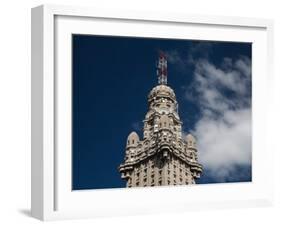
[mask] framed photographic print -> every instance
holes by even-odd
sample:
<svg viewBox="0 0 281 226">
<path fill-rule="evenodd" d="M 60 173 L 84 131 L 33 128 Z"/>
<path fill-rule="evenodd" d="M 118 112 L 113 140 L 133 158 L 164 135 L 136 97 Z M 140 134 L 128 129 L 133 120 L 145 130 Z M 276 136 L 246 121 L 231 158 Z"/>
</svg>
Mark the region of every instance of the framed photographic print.
<svg viewBox="0 0 281 226">
<path fill-rule="evenodd" d="M 272 59 L 272 20 L 185 15 L 164 13 L 160 15 L 146 12 L 125 12 L 74 7 L 45 5 L 32 9 L 32 216 L 44 220 L 165 212 L 212 208 L 219 208 L 269 205 L 272 201 L 272 152 L 266 143 L 266 116 L 269 108 L 267 100 L 270 94 Z"/>
</svg>

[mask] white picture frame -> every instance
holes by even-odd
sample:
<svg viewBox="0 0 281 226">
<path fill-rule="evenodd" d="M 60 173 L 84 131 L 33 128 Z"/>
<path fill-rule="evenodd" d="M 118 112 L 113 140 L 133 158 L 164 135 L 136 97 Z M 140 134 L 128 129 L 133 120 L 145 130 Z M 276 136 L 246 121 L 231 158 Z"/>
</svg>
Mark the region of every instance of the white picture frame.
<svg viewBox="0 0 281 226">
<path fill-rule="evenodd" d="M 267 100 L 271 94 L 273 51 L 273 24 L 271 20 L 247 18 L 187 15 L 167 13 L 139 12 L 94 9 L 89 8 L 51 5 L 44 5 L 32 9 L 32 187 L 31 212 L 33 217 L 43 220 L 49 220 L 137 214 L 142 213 L 150 213 L 179 211 L 214 208 L 242 207 L 271 205 L 273 200 L 273 180 L 270 174 L 273 170 L 272 151 L 267 143 L 266 134 L 266 117 L 270 107 Z M 114 189 L 75 191 L 71 191 L 71 157 L 69 135 L 72 126 L 59 115 L 68 115 L 64 118 L 68 121 L 71 116 L 70 100 L 71 86 L 70 80 L 71 69 L 69 65 L 71 53 L 69 37 L 72 33 L 124 35 L 128 36 L 169 37 L 206 40 L 243 41 L 253 42 L 253 110 L 253 181 L 249 183 L 235 184 L 193 186 L 188 190 L 183 187 L 168 187 L 151 188 L 149 192 L 143 189 Z"/>
</svg>

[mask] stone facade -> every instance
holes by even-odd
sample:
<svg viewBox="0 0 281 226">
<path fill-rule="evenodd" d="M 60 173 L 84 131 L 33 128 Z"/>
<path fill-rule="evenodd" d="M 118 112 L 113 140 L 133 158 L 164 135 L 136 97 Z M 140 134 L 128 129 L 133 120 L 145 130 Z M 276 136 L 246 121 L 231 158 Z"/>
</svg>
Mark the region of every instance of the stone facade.
<svg viewBox="0 0 281 226">
<path fill-rule="evenodd" d="M 144 119 L 143 138 L 141 140 L 136 132 L 131 132 L 127 139 L 124 163 L 119 166 L 119 171 L 121 174 L 121 178 L 127 180 L 127 187 L 140 187 L 151 186 L 174 185 L 180 185 L 195 184 L 195 179 L 199 178 L 202 172 L 202 166 L 198 163 L 197 154 L 196 141 L 194 137 L 190 134 L 184 137 L 182 133 L 182 123 L 178 114 L 178 106 L 174 92 L 169 86 L 161 83 L 152 89 L 148 96 L 148 103 L 149 109 Z"/>
</svg>

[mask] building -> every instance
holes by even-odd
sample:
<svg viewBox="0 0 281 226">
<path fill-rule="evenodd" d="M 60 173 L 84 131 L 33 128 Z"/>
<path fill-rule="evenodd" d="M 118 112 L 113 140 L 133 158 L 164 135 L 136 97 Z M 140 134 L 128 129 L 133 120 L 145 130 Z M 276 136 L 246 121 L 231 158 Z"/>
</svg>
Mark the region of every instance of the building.
<svg viewBox="0 0 281 226">
<path fill-rule="evenodd" d="M 200 177 L 202 170 L 202 166 L 198 163 L 197 154 L 196 141 L 194 137 L 190 134 L 184 137 L 182 131 L 182 123 L 178 114 L 178 106 L 175 93 L 167 84 L 167 60 L 164 53 L 160 53 L 157 67 L 158 81 L 158 85 L 152 89 L 148 96 L 148 104 L 149 108 L 144 120 L 143 139 L 141 139 L 136 132 L 131 132 L 127 139 L 124 163 L 119 166 L 119 171 L 121 174 L 121 178 L 127 180 L 127 187 L 140 187 L 151 186 L 174 185 L 178 185 L 195 184 L 195 180 Z"/>
</svg>

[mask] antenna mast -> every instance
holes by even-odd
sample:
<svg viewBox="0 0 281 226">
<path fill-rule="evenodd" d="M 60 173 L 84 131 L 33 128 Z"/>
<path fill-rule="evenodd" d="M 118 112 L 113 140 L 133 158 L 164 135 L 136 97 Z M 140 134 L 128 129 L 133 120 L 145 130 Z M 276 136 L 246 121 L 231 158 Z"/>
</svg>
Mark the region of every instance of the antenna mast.
<svg viewBox="0 0 281 226">
<path fill-rule="evenodd" d="M 163 85 L 167 85 L 167 57 L 163 51 L 159 51 L 159 57 L 157 65 L 157 72 L 158 80 L 158 84 Z"/>
</svg>

